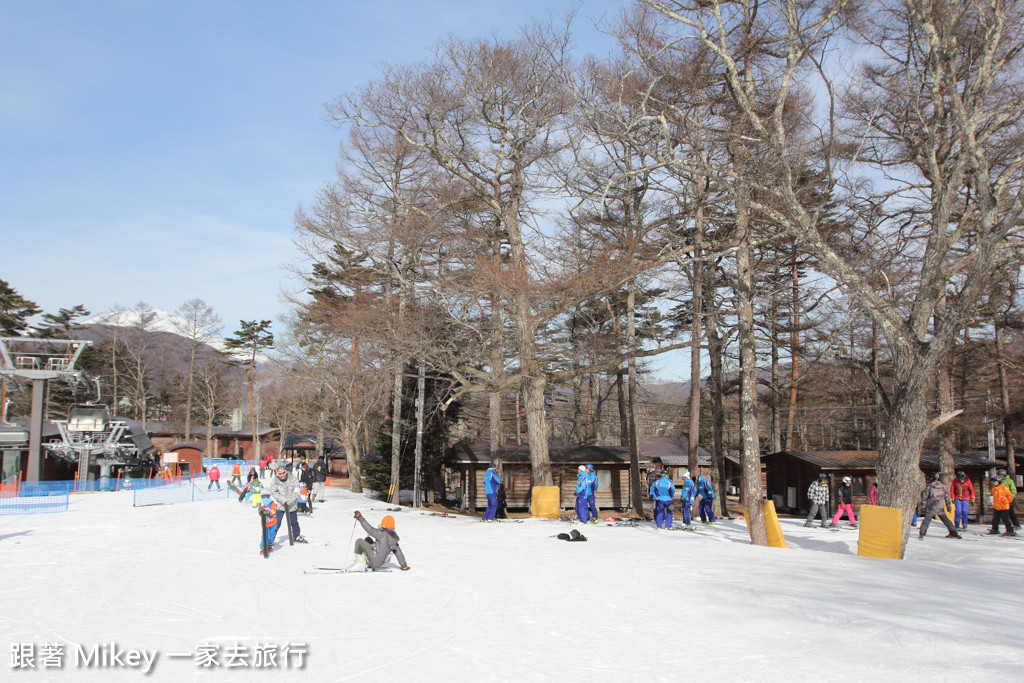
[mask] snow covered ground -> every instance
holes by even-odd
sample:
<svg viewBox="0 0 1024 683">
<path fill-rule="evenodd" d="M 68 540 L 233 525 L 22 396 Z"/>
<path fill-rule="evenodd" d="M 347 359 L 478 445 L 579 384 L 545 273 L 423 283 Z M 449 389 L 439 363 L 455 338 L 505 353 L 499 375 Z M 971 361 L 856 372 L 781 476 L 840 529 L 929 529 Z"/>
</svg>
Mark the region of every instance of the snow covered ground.
<svg viewBox="0 0 1024 683">
<path fill-rule="evenodd" d="M 789 549 L 751 547 L 742 521 L 728 521 L 693 532 L 588 525 L 586 543 L 568 543 L 551 537 L 572 528 L 565 522 L 540 520 L 501 524 L 427 516 L 409 508 L 393 513 L 411 571 L 354 575 L 304 575 L 313 565 L 341 566 L 359 508 L 374 525 L 386 514 L 384 503 L 330 488 L 327 501 L 299 522 L 310 544 L 289 546 L 284 532 L 269 560 L 258 554 L 258 516 L 233 499 L 132 509 L 130 492 L 75 495 L 66 514 L 0 517 L 0 629 L 8 651 L 0 679 L 25 681 L 140 680 L 181 681 L 675 681 L 693 679 L 712 681 L 1010 681 L 1024 678 L 1024 599 L 1020 584 L 1024 560 L 1023 540 L 970 534 L 964 541 L 948 540 L 939 524 L 922 543 L 913 538 L 904 562 L 856 557 L 857 531 L 804 529 L 798 520 L 782 520 Z M 211 653 L 217 665 L 198 664 Z"/>
</svg>

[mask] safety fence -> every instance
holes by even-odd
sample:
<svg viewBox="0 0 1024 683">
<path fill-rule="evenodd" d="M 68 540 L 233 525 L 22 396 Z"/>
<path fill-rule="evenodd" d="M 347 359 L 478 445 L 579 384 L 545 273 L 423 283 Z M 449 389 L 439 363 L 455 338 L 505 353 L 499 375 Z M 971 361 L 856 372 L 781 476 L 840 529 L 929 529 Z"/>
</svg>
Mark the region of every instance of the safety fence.
<svg viewBox="0 0 1024 683">
<path fill-rule="evenodd" d="M 0 492 L 0 515 L 41 514 L 63 512 L 67 511 L 70 491 L 70 482 L 44 482 L 42 483 L 21 483 L 16 492 L 6 491 Z"/>
<path fill-rule="evenodd" d="M 179 478 L 160 486 L 139 487 L 133 490 L 133 507 L 195 502 L 228 498 L 232 494 L 226 482 L 212 483 L 203 475 L 198 474 Z"/>
</svg>

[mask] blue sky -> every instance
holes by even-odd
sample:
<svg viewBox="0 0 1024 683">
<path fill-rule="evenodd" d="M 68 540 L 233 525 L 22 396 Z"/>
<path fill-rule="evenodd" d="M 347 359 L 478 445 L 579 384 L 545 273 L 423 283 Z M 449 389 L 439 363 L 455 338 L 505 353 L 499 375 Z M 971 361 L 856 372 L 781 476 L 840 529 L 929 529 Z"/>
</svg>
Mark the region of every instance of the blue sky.
<svg viewBox="0 0 1024 683">
<path fill-rule="evenodd" d="M 0 277 L 48 312 L 82 303 L 94 313 L 142 302 L 170 311 L 193 296 L 206 300 L 223 319 L 226 334 L 237 329 L 239 319 L 278 319 L 286 307 L 280 293 L 298 286 L 284 268 L 298 258 L 292 246 L 294 214 L 334 172 L 341 133 L 322 119 L 324 103 L 374 78 L 381 62 L 404 63 L 426 58 L 429 47 L 445 33 L 470 38 L 496 31 L 509 35 L 522 24 L 580 5 L 575 34 L 581 51 L 606 52 L 609 42 L 592 28 L 593 20 L 616 14 L 629 0 L 519 0 L 515 2 L 487 0 L 361 2 L 314 0 L 297 2 L 190 0 L 0 0 Z"/>
</svg>

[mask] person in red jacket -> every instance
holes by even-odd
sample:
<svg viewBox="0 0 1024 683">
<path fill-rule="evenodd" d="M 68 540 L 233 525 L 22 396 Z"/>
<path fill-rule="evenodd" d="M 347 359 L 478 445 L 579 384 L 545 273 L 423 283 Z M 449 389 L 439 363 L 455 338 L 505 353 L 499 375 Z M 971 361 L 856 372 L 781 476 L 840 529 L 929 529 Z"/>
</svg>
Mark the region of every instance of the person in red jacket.
<svg viewBox="0 0 1024 683">
<path fill-rule="evenodd" d="M 954 515 L 954 525 L 958 528 L 963 529 L 967 528 L 969 506 L 975 499 L 975 491 L 971 480 L 967 478 L 964 471 L 958 471 L 955 478 L 952 482 L 950 492 L 955 506 Z"/>
<path fill-rule="evenodd" d="M 220 475 L 220 471 L 216 464 L 213 464 L 208 471 L 208 491 L 215 483 L 219 491 L 221 487 L 219 483 Z"/>
</svg>

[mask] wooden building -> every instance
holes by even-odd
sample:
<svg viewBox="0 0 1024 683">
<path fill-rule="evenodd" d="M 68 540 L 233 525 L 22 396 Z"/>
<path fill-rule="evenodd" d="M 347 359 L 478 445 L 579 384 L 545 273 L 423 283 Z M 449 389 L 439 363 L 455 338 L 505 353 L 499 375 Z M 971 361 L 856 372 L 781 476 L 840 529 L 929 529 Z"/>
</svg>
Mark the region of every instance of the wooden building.
<svg viewBox="0 0 1024 683">
<path fill-rule="evenodd" d="M 206 426 L 193 426 L 190 438 L 183 439 L 180 426 L 154 421 L 147 423 L 147 432 L 158 449 L 164 452 L 186 449 L 186 444 L 201 444 L 200 453 L 205 457 L 213 459 L 228 458 L 233 459 L 254 460 L 255 450 L 250 427 L 245 426 L 235 429 L 229 426 L 216 426 L 212 428 L 213 446 L 211 453 L 206 453 Z M 281 433 L 279 428 L 269 427 L 258 427 L 261 457 L 277 458 L 280 451 Z"/>
<path fill-rule="evenodd" d="M 859 506 L 869 503 L 868 492 L 876 477 L 878 451 L 783 451 L 763 456 L 766 492 L 769 499 L 773 500 L 778 511 L 804 515 L 809 510 L 808 487 L 823 472 L 830 477 L 830 511 L 835 512 L 834 491 L 845 475 L 852 477 L 855 513 L 859 513 Z M 985 515 L 984 497 L 988 492 L 988 469 L 1004 466 L 1002 460 L 989 461 L 987 453 L 977 451 L 954 454 L 955 470 L 963 470 L 975 488 L 975 503 L 970 506 L 970 516 L 976 519 L 978 514 Z M 921 454 L 920 467 L 926 476 L 938 470 L 938 452 L 926 451 Z"/>
<path fill-rule="evenodd" d="M 574 507 L 578 465 L 593 464 L 598 478 L 598 490 L 595 497 L 598 508 L 629 508 L 631 494 L 629 476 L 630 458 L 628 449 L 623 447 L 573 446 L 550 446 L 553 484 L 560 487 L 560 505 L 564 510 Z M 452 448 L 452 466 L 457 474 L 456 496 L 461 502 L 461 508 L 473 511 L 485 509 L 487 503 L 483 483 L 483 476 L 491 460 L 488 442 L 479 442 L 471 445 L 458 444 Z M 502 467 L 501 471 L 509 509 L 529 509 L 532 486 L 528 445 L 508 445 L 501 452 Z M 641 454 L 640 462 L 641 471 L 650 467 L 650 461 Z"/>
</svg>

